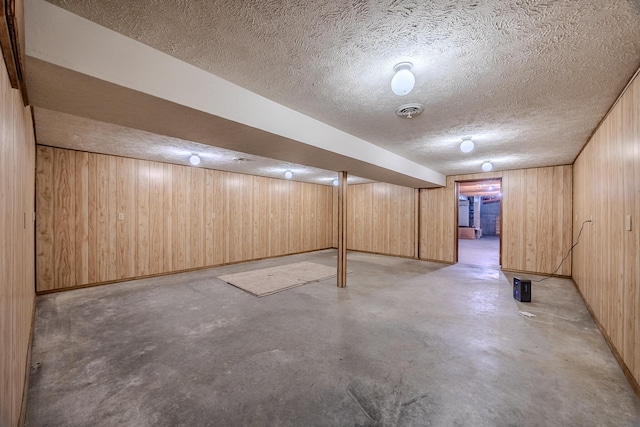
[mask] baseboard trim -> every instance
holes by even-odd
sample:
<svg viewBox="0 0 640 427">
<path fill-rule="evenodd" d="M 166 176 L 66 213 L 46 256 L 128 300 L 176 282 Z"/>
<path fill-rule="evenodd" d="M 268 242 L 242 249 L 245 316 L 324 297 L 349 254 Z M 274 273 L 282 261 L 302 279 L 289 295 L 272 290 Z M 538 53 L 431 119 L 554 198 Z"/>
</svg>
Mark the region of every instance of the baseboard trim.
<svg viewBox="0 0 640 427">
<path fill-rule="evenodd" d="M 225 266 L 270 259 L 272 259 L 301 254 L 333 249 L 334 248 L 329 247 L 327 248 L 316 249 L 309 251 L 305 251 L 286 254 L 252 259 L 233 262 L 205 266 L 188 269 L 172 271 L 154 274 L 112 280 L 110 281 L 99 282 L 72 286 L 62 288 L 43 290 L 35 292 L 37 296 L 67 291 L 94 287 L 125 282 L 135 280 L 159 277 L 169 275 L 196 271 Z"/>
<path fill-rule="evenodd" d="M 30 378 L 32 355 L 36 310 L 36 299 L 35 296 L 33 300 L 31 325 L 26 358 L 25 374 L 23 384 L 23 390 L 20 413 L 18 424 L 19 427 L 24 427 L 26 420 L 27 406 Z"/>
<path fill-rule="evenodd" d="M 613 343 L 605 329 L 596 316 L 591 306 L 587 301 L 576 282 L 572 279 L 575 288 L 580 296 L 591 316 L 604 338 L 607 344 L 615 358 L 628 382 L 636 395 L 640 400 L 640 384 L 634 377 L 631 371 L 624 361 L 621 355 Z"/>
<path fill-rule="evenodd" d="M 501 270 L 505 272 L 520 274 L 524 274 L 540 276 L 544 277 L 553 278 L 571 279 L 573 278 L 569 275 L 558 275 L 556 274 L 550 275 L 547 273 L 535 272 L 522 270 L 518 270 L 506 268 L 501 268 Z"/>
</svg>

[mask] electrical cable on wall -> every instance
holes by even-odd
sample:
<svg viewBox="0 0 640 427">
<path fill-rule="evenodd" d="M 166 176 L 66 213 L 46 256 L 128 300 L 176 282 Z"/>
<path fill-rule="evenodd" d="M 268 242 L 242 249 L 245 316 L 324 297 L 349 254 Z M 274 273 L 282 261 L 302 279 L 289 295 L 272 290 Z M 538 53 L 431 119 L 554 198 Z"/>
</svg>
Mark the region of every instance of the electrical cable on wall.
<svg viewBox="0 0 640 427">
<path fill-rule="evenodd" d="M 572 252 L 573 250 L 578 244 L 585 225 L 586 223 L 590 223 L 593 221 L 591 220 L 585 220 L 582 224 L 576 241 L 571 247 L 556 269 L 549 275 L 541 279 L 532 281 L 533 282 L 538 283 L 548 279 L 554 276 L 560 269 L 564 262 L 569 256 Z"/>
</svg>

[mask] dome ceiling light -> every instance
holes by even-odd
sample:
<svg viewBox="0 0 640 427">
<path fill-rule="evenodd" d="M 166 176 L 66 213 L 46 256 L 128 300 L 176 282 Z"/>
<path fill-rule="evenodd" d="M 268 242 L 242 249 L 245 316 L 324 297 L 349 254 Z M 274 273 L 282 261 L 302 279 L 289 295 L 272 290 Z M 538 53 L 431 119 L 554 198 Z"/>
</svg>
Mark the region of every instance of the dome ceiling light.
<svg viewBox="0 0 640 427">
<path fill-rule="evenodd" d="M 460 149 L 463 153 L 467 153 L 471 152 L 474 148 L 474 144 L 470 137 L 464 137 L 463 139 L 462 137 L 462 142 L 460 145 Z"/>
<path fill-rule="evenodd" d="M 415 84 L 415 77 L 411 71 L 413 63 L 409 62 L 402 62 L 393 67 L 395 73 L 391 81 L 391 88 L 394 94 L 401 96 L 406 95 L 411 92 Z"/>
<path fill-rule="evenodd" d="M 195 166 L 199 165 L 201 161 L 200 157 L 196 154 L 192 154 L 189 159 L 190 164 L 194 166 Z"/>
<path fill-rule="evenodd" d="M 492 163 L 489 161 L 484 161 L 482 165 L 482 170 L 485 172 L 491 171 L 493 167 Z"/>
</svg>

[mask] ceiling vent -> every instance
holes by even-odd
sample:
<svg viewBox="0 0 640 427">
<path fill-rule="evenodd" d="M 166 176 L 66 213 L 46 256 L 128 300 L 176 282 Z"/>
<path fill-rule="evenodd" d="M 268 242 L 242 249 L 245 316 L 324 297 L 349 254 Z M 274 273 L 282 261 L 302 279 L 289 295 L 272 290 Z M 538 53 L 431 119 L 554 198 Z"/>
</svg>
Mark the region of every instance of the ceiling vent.
<svg viewBox="0 0 640 427">
<path fill-rule="evenodd" d="M 415 116 L 420 114 L 423 110 L 423 106 L 417 103 L 412 103 L 410 104 L 406 104 L 401 106 L 397 108 L 396 113 L 399 116 L 405 118 L 410 119 Z"/>
</svg>

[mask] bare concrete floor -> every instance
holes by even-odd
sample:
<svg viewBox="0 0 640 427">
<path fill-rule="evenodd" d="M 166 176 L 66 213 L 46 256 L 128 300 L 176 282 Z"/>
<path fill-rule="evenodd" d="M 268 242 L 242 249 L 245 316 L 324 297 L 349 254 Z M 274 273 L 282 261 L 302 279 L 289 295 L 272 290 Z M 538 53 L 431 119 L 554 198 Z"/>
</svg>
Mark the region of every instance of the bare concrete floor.
<svg viewBox="0 0 640 427">
<path fill-rule="evenodd" d="M 336 265 L 336 252 L 329 250 L 38 297 L 27 421 L 28 426 L 569 426 L 631 426 L 640 424 L 640 405 L 570 281 L 555 278 L 533 285 L 533 303 L 519 303 L 512 298 L 511 278 L 495 268 L 458 264 L 453 266 L 359 253 L 348 254 L 348 289 L 337 289 L 334 279 L 310 284 L 259 299 L 216 279 L 218 275 L 302 261 Z M 520 309 L 536 315 L 535 319 L 521 316 Z"/>
<path fill-rule="evenodd" d="M 458 263 L 488 266 L 499 267 L 500 263 L 499 257 L 500 251 L 500 236 L 483 236 L 479 239 L 470 240 L 468 239 L 458 239 Z"/>
</svg>

